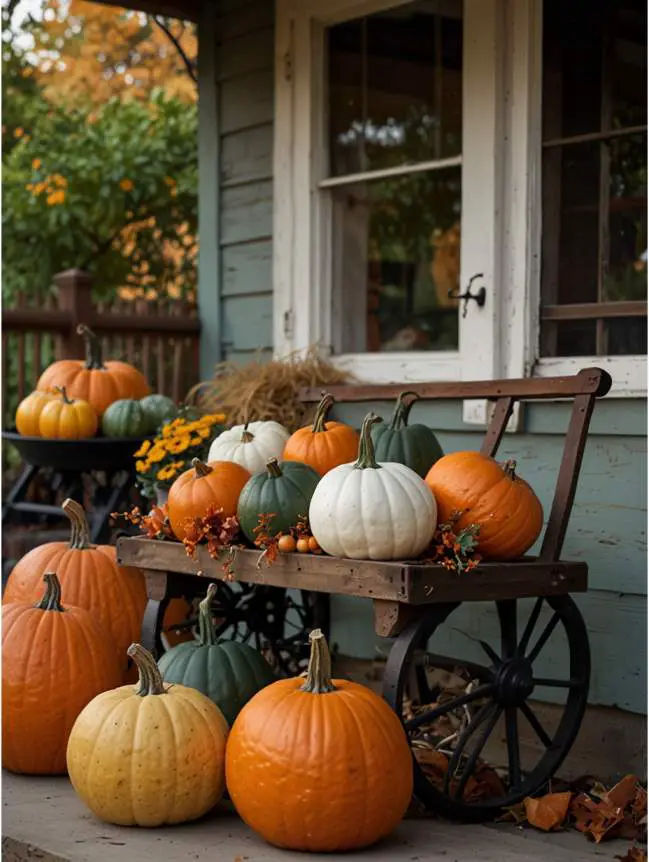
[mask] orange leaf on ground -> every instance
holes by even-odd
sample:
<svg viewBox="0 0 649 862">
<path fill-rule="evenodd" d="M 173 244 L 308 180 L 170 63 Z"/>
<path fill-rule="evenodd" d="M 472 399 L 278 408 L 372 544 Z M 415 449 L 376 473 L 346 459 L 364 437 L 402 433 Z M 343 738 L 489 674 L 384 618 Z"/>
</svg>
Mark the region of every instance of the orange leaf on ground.
<svg viewBox="0 0 649 862">
<path fill-rule="evenodd" d="M 633 801 L 636 795 L 636 790 L 639 783 L 636 775 L 627 775 L 610 790 L 605 795 L 603 801 L 607 801 L 612 807 L 623 809 Z"/>
<path fill-rule="evenodd" d="M 547 832 L 559 828 L 565 821 L 572 796 L 570 792 L 548 794 L 539 798 L 526 798 L 524 802 L 527 819 L 530 825 Z"/>
<path fill-rule="evenodd" d="M 614 858 L 621 861 L 619 862 L 647 862 L 647 852 L 642 848 L 638 846 L 633 846 L 626 852 L 624 856 L 617 856 Z"/>
</svg>

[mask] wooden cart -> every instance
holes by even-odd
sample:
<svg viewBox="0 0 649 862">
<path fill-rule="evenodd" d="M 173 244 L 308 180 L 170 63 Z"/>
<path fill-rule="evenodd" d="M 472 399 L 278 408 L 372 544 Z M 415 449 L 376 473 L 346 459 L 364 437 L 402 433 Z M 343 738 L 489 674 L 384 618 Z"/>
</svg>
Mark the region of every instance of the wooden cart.
<svg viewBox="0 0 649 862">
<path fill-rule="evenodd" d="M 376 633 L 393 640 L 385 671 L 382 694 L 402 719 L 414 750 L 430 728 L 444 716 L 465 716 L 446 745 L 448 768 L 442 781 L 431 781 L 415 756 L 415 792 L 420 801 L 432 809 L 466 821 L 484 819 L 544 787 L 563 761 L 578 734 L 587 701 L 590 672 L 590 653 L 587 631 L 580 612 L 569 594 L 587 590 L 587 564 L 560 560 L 595 399 L 610 391 L 611 377 L 600 369 L 587 369 L 572 377 L 545 379 L 414 385 L 407 387 L 423 400 L 487 399 L 496 403 L 481 449 L 484 455 L 495 456 L 516 401 L 571 400 L 572 408 L 554 495 L 539 556 L 511 562 L 487 562 L 463 577 L 437 566 L 406 562 L 373 562 L 297 554 L 281 555 L 272 566 L 259 565 L 259 550 L 236 550 L 232 564 L 237 582 L 245 584 L 247 602 L 262 601 L 261 620 L 284 627 L 285 613 L 273 613 L 273 595 L 286 596 L 289 589 L 301 590 L 309 615 L 300 617 L 303 625 L 327 626 L 327 604 L 312 598 L 336 594 L 364 597 L 373 600 Z M 118 541 L 118 560 L 144 569 L 149 599 L 141 635 L 145 647 L 160 651 L 161 624 L 167 604 L 172 597 L 204 595 L 206 578 L 224 583 L 224 568 L 201 548 L 195 561 L 187 557 L 182 544 L 124 537 Z M 471 661 L 431 651 L 431 638 L 446 627 L 463 602 L 494 602 L 501 634 L 497 645 L 477 640 L 484 661 Z M 490 737 L 502 727 L 506 741 L 508 768 L 502 791 L 489 798 L 470 796 L 470 783 L 481 768 L 480 756 Z M 396 398 L 403 386 L 335 386 L 331 391 L 338 402 L 373 402 Z M 546 728 L 529 701 L 538 687 L 560 691 L 565 699 L 555 728 Z M 541 676 L 536 668 L 549 639 L 563 633 L 569 673 Z M 431 670 L 461 674 L 468 683 L 462 693 L 449 697 L 430 677 Z M 522 716 L 538 742 L 533 764 L 523 765 L 519 729 Z M 320 399 L 320 391 L 305 390 L 302 400 L 309 405 Z M 281 631 L 274 636 L 289 649 Z M 298 639 L 307 640 L 298 623 Z"/>
</svg>

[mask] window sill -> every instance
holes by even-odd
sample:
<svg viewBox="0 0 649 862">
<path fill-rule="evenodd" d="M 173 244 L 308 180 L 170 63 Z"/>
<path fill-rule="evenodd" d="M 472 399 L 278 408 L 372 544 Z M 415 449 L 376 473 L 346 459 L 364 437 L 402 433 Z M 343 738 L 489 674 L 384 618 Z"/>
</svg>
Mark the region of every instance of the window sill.
<svg viewBox="0 0 649 862">
<path fill-rule="evenodd" d="M 612 379 L 612 387 L 607 398 L 647 398 L 647 356 L 615 356 L 611 357 L 595 356 L 587 357 L 567 357 L 545 358 L 539 360 L 534 369 L 533 376 L 542 377 L 551 377 L 577 374 L 582 368 L 593 367 L 600 368 L 608 372 Z"/>
<path fill-rule="evenodd" d="M 460 354 L 456 352 L 426 351 L 400 352 L 394 351 L 359 354 L 345 354 L 327 357 L 332 363 L 350 373 L 360 381 L 370 384 L 399 384 L 462 380 Z"/>
</svg>

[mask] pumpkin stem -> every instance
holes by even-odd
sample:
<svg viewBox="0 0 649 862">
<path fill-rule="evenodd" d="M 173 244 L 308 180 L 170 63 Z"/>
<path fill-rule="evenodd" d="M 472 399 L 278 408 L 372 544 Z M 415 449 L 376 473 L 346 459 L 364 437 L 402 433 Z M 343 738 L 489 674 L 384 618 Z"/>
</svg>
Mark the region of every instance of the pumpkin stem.
<svg viewBox="0 0 649 862">
<path fill-rule="evenodd" d="M 354 466 L 358 469 L 367 469 L 365 468 L 377 469 L 379 466 L 376 461 L 374 444 L 371 438 L 371 428 L 373 424 L 381 421 L 380 417 L 371 412 L 365 416 L 362 426 L 358 456 L 358 458 Z"/>
<path fill-rule="evenodd" d="M 249 421 L 246 421 L 243 431 L 242 430 L 241 442 L 246 443 L 252 442 L 254 439 L 254 435 L 250 432 L 248 430 Z"/>
<path fill-rule="evenodd" d="M 35 607 L 42 610 L 64 612 L 64 608 L 61 604 L 61 587 L 60 582 L 57 576 L 54 572 L 46 572 L 43 576 L 46 586 L 44 595 L 40 602 L 35 605 Z"/>
<path fill-rule="evenodd" d="M 323 396 L 316 410 L 312 427 L 312 432 L 315 433 L 326 431 L 326 420 L 329 412 L 335 401 L 334 397 L 329 393 L 323 393 Z"/>
<path fill-rule="evenodd" d="M 278 458 L 272 457 L 274 458 L 269 459 L 266 464 L 268 475 L 273 478 L 281 478 L 283 474 L 278 462 Z"/>
<path fill-rule="evenodd" d="M 313 629 L 309 635 L 310 645 L 310 653 L 309 662 L 306 674 L 306 679 L 300 690 L 308 693 L 321 694 L 332 692 L 337 690 L 332 681 L 331 658 L 325 637 L 320 629 Z"/>
<path fill-rule="evenodd" d="M 392 417 L 391 426 L 391 430 L 398 430 L 403 427 L 407 427 L 408 419 L 412 406 L 419 397 L 416 393 L 409 391 L 405 391 L 399 394 Z M 407 396 L 412 396 L 410 400 L 406 401 Z"/>
<path fill-rule="evenodd" d="M 71 498 L 67 498 L 62 504 L 62 508 L 71 523 L 71 534 L 69 543 L 69 547 L 73 549 L 80 550 L 88 549 L 92 547 L 90 535 L 90 530 L 84 509 L 80 504 Z"/>
<path fill-rule="evenodd" d="M 101 343 L 98 337 L 84 324 L 77 325 L 77 334 L 82 335 L 85 342 L 86 357 L 85 366 L 88 369 L 103 369 L 103 353 Z"/>
<path fill-rule="evenodd" d="M 59 386 L 55 386 L 56 391 L 61 395 L 62 399 L 65 404 L 73 404 L 74 400 L 69 398 L 67 394 L 66 387 Z"/>
<path fill-rule="evenodd" d="M 218 643 L 212 617 L 211 604 L 213 598 L 217 590 L 216 584 L 210 583 L 207 590 L 206 596 L 199 604 L 199 642 L 201 646 L 210 646 Z"/>
<path fill-rule="evenodd" d="M 198 477 L 203 477 L 207 475 L 212 472 L 212 468 L 207 464 L 203 462 L 197 458 L 193 458 L 191 462 L 192 467 L 194 468 Z"/>
<path fill-rule="evenodd" d="M 136 693 L 142 697 L 149 695 L 160 695 L 166 693 L 162 676 L 154 658 L 151 654 L 139 644 L 134 643 L 127 649 L 127 655 L 133 660 L 137 667 L 139 675 L 139 687 Z"/>
<path fill-rule="evenodd" d="M 517 462 L 516 460 L 507 460 L 503 465 L 503 469 L 507 477 L 513 481 L 517 478 L 515 470 L 516 470 Z"/>
</svg>

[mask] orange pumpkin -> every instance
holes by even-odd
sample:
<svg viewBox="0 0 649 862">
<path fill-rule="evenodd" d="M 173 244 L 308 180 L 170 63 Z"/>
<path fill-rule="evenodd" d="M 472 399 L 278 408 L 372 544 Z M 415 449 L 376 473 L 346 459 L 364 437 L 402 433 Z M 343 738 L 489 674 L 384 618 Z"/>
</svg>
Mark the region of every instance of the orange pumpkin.
<svg viewBox="0 0 649 862">
<path fill-rule="evenodd" d="M 79 399 L 69 399 L 65 387 L 55 387 L 60 393 L 60 398 L 54 398 L 41 409 L 39 420 L 39 431 L 41 437 L 53 439 L 81 439 L 93 437 L 96 433 L 98 426 L 98 417 L 93 407 L 86 401 Z"/>
<path fill-rule="evenodd" d="M 307 676 L 278 681 L 262 689 L 243 708 L 232 726 L 226 752 L 226 781 L 229 795 L 243 821 L 269 842 L 281 848 L 311 852 L 346 851 L 370 845 L 391 832 L 407 811 L 413 788 L 413 766 L 408 742 L 400 720 L 383 699 L 361 684 L 331 678 L 331 664 L 326 642 L 320 629 L 310 633 L 311 653 Z"/>
<path fill-rule="evenodd" d="M 20 402 L 16 412 L 15 420 L 17 432 L 24 436 L 40 436 L 39 425 L 39 421 L 42 409 L 56 397 L 51 393 L 43 392 L 36 390 Z"/>
<path fill-rule="evenodd" d="M 52 391 L 58 386 L 65 387 L 70 397 L 82 399 L 89 402 L 100 418 L 109 405 L 120 399 L 131 399 L 138 400 L 150 394 L 151 390 L 144 376 L 136 369 L 127 363 L 116 361 L 103 361 L 101 343 L 88 327 L 81 324 L 77 327 L 77 332 L 83 335 L 86 343 L 86 360 L 60 360 L 52 364 L 42 373 L 36 388 L 42 391 Z"/>
<path fill-rule="evenodd" d="M 167 507 L 169 521 L 174 534 L 180 541 L 185 537 L 187 524 L 194 518 L 203 518 L 210 507 L 216 510 L 222 509 L 223 517 L 230 517 L 236 515 L 239 497 L 244 486 L 250 477 L 250 473 L 236 462 L 216 461 L 206 464 L 194 457 L 190 469 L 181 474 L 175 481 L 169 491 Z"/>
<path fill-rule="evenodd" d="M 86 610 L 66 604 L 65 609 L 61 604 L 61 586 L 55 573 L 45 573 L 46 593 L 35 606 L 21 603 L 5 604 L 2 610 L 2 766 L 10 771 L 31 774 L 57 774 L 66 772 L 66 749 L 71 729 L 79 713 L 96 695 L 120 685 L 122 668 L 111 636 Z"/>
<path fill-rule="evenodd" d="M 170 600 L 169 604 L 163 618 L 163 629 L 162 638 L 168 645 L 168 649 L 183 642 L 187 642 L 195 639 L 190 628 L 176 629 L 176 626 L 188 620 L 192 609 L 191 605 L 183 598 L 175 598 Z"/>
<path fill-rule="evenodd" d="M 302 462 L 310 466 L 322 476 L 335 467 L 356 460 L 358 452 L 359 436 L 353 428 L 343 423 L 325 420 L 335 400 L 331 394 L 325 394 L 318 406 L 312 425 L 297 430 L 287 441 L 282 460 Z"/>
<path fill-rule="evenodd" d="M 63 509 L 72 525 L 70 542 L 52 542 L 32 549 L 16 565 L 10 574 L 3 598 L 3 603 L 18 602 L 33 603 L 41 595 L 41 580 L 45 572 L 56 570 L 61 583 L 66 604 L 74 605 L 87 609 L 111 633 L 118 649 L 122 667 L 127 667 L 126 651 L 131 643 L 139 639 L 147 599 L 144 577 L 139 569 L 117 565 L 114 546 L 91 545 L 88 525 L 83 508 L 75 501 L 68 499 L 63 502 Z"/>
<path fill-rule="evenodd" d="M 432 490 L 438 505 L 438 519 L 440 523 L 448 522 L 457 512 L 456 531 L 472 524 L 479 524 L 478 549 L 485 558 L 506 560 L 520 557 L 532 546 L 540 534 L 543 524 L 543 510 L 540 501 L 530 486 L 515 473 L 516 461 L 507 461 L 503 465 L 477 452 L 470 451 L 447 454 L 436 462 L 427 474 L 425 481 Z"/>
</svg>

